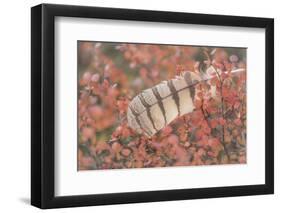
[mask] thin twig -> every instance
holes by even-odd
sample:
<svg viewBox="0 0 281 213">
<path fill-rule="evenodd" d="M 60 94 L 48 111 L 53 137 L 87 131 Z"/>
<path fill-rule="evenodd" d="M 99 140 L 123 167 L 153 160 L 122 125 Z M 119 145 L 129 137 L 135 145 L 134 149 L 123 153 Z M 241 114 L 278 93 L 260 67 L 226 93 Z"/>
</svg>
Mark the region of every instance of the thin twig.
<svg viewBox="0 0 281 213">
<path fill-rule="evenodd" d="M 214 68 L 215 71 L 219 79 L 220 83 L 220 87 L 221 103 L 221 115 L 223 119 L 224 120 L 225 120 L 224 111 L 224 106 L 223 89 L 223 79 L 222 81 L 221 77 L 216 68 Z M 223 124 L 222 126 L 222 132 L 221 139 L 222 137 L 221 143 L 224 149 L 224 151 L 228 159 L 228 163 L 230 161 L 230 157 L 228 151 L 226 147 L 225 140 L 225 129 Z"/>
</svg>

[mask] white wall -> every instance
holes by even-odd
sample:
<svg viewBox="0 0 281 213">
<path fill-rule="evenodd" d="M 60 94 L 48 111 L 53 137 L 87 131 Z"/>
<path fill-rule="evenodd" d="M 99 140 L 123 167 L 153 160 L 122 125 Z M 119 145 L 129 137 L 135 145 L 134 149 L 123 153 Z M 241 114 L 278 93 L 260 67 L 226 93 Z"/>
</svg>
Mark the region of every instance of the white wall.
<svg viewBox="0 0 281 213">
<path fill-rule="evenodd" d="M 0 177 L 0 208 L 1 212 L 38 212 L 39 210 L 33 207 L 29 206 L 30 186 L 30 7 L 42 2 L 35 0 L 23 1 L 19 0 L 1 1 L 0 13 L 1 17 L 0 22 L 1 29 L 0 36 L 0 92 L 1 96 L 0 113 L 1 146 L 0 159 L 1 170 Z M 119 1 L 109 0 L 105 1 L 83 0 L 78 1 L 70 0 L 65 0 L 51 1 L 45 0 L 44 3 L 76 4 L 98 6 L 162 10 L 202 13 L 236 15 L 270 17 L 275 18 L 275 71 L 275 109 L 280 109 L 280 94 L 281 86 L 276 84 L 281 80 L 280 70 L 281 66 L 279 59 L 281 52 L 280 40 L 281 36 L 281 18 L 280 7 L 277 0 L 256 1 L 234 0 L 229 1 L 221 0 L 202 1 L 198 0 L 182 1 L 178 0 L 168 1 L 133 1 L 127 0 Z M 275 195 L 258 196 L 182 201 L 140 204 L 120 205 L 97 207 L 91 207 L 51 210 L 51 212 L 91 212 L 95 211 L 102 212 L 146 212 L 150 211 L 165 212 L 179 211 L 192 212 L 238 212 L 273 211 L 280 208 L 281 196 L 281 173 L 280 164 L 281 160 L 280 129 L 281 125 L 280 110 L 276 110 L 275 115 L 275 129 L 276 133 L 275 140 L 275 167 L 276 174 L 275 191 Z"/>
</svg>

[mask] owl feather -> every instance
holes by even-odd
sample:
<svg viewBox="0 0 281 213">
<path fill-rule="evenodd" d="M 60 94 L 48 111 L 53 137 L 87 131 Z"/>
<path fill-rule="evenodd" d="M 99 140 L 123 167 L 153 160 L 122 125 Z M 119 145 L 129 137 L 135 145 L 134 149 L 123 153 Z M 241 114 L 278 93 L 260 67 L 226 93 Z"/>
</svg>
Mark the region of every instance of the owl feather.
<svg viewBox="0 0 281 213">
<path fill-rule="evenodd" d="M 210 66 L 204 74 L 198 74 L 194 72 L 186 71 L 181 73 L 181 75 L 169 80 L 160 83 L 150 88 L 143 91 L 132 99 L 128 107 L 127 115 L 128 125 L 139 134 L 143 134 L 150 138 L 170 123 L 179 116 L 181 116 L 191 112 L 194 110 L 194 99 L 196 92 L 195 86 L 200 82 L 210 80 L 220 73 L 211 66 Z M 244 71 L 244 69 L 232 70 L 233 73 Z M 215 94 L 214 90 L 212 93 Z"/>
</svg>

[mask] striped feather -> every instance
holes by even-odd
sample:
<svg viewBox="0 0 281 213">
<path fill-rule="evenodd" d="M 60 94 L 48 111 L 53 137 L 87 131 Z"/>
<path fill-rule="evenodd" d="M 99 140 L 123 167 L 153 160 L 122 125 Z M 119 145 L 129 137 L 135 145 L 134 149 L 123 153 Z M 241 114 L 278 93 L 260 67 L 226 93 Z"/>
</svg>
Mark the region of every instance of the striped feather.
<svg viewBox="0 0 281 213">
<path fill-rule="evenodd" d="M 194 93 L 194 86 L 203 79 L 200 76 L 194 73 L 190 72 L 186 72 L 181 76 L 177 76 L 177 78 L 162 82 L 154 87 L 145 90 L 139 94 L 130 102 L 127 114 L 128 123 L 130 127 L 140 134 L 144 134 L 149 137 L 153 136 L 157 132 L 174 120 L 178 116 L 180 116 L 193 111 L 194 107 L 193 103 Z"/>
<path fill-rule="evenodd" d="M 179 116 L 192 112 L 194 108 L 193 100 L 196 92 L 195 89 L 195 85 L 202 81 L 206 80 L 211 79 L 214 73 L 214 68 L 211 67 L 207 70 L 206 75 L 200 75 L 190 71 L 183 72 L 181 76 L 176 76 L 176 78 L 166 81 L 161 82 L 161 83 L 143 91 L 139 94 L 133 98 L 129 105 L 128 109 L 127 114 L 128 125 L 138 133 L 146 135 L 148 137 L 152 137 L 156 133 L 167 125 Z"/>
</svg>

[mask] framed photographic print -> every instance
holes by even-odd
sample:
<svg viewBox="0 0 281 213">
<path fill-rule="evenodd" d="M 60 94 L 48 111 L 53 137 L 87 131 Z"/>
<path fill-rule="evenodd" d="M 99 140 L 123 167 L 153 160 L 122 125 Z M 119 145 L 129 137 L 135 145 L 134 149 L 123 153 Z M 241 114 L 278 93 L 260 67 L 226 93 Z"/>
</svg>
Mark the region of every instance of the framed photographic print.
<svg viewBox="0 0 281 213">
<path fill-rule="evenodd" d="M 274 187 L 274 20 L 267 18 L 260 18 L 137 10 L 42 4 L 31 8 L 32 70 L 32 83 L 31 198 L 32 205 L 42 208 L 51 208 L 175 200 L 249 195 L 272 194 Z"/>
</svg>

